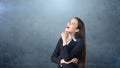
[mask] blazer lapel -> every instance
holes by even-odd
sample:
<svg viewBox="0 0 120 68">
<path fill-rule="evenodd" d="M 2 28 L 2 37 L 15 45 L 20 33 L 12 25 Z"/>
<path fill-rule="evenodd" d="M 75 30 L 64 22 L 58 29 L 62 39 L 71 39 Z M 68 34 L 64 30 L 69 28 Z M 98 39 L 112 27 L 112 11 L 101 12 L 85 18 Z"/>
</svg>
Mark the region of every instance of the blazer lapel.
<svg viewBox="0 0 120 68">
<path fill-rule="evenodd" d="M 74 46 L 76 43 L 77 42 L 72 39 L 70 43 L 67 45 L 72 46 Z"/>
</svg>

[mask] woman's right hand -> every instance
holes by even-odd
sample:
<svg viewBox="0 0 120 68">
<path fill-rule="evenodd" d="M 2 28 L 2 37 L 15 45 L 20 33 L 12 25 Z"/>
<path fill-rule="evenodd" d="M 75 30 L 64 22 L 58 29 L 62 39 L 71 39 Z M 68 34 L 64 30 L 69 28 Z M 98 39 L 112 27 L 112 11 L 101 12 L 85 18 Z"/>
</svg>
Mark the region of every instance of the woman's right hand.
<svg viewBox="0 0 120 68">
<path fill-rule="evenodd" d="M 60 63 L 63 64 L 68 64 L 72 62 L 69 61 L 67 62 L 63 59 L 61 59 Z"/>
<path fill-rule="evenodd" d="M 73 63 L 77 64 L 78 63 L 78 59 L 76 58 L 75 58 L 71 59 L 71 60 L 67 62 L 63 59 L 60 60 L 60 63 L 63 64 L 68 64 Z"/>
</svg>

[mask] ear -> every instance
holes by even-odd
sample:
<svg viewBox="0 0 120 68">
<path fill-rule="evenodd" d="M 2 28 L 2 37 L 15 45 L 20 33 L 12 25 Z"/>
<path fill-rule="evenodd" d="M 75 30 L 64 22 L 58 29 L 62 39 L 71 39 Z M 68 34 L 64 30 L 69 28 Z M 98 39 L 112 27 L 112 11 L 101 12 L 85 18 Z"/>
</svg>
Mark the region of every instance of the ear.
<svg viewBox="0 0 120 68">
<path fill-rule="evenodd" d="M 76 30 L 75 32 L 79 32 L 81 30 L 77 29 Z"/>
</svg>

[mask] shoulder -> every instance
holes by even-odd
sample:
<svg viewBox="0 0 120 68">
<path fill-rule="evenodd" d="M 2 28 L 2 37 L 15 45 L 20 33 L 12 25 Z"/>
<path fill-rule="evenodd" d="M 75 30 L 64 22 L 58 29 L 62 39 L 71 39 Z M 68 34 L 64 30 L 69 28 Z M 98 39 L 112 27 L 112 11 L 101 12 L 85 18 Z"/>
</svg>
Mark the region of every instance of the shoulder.
<svg viewBox="0 0 120 68">
<path fill-rule="evenodd" d="M 62 38 L 60 37 L 58 41 L 62 42 Z"/>
<path fill-rule="evenodd" d="M 62 43 L 62 38 L 60 37 L 58 41 L 57 45 L 61 45 Z"/>
<path fill-rule="evenodd" d="M 84 46 L 83 39 L 79 38 L 78 40 L 77 38 L 77 45 L 84 47 L 82 46 Z"/>
<path fill-rule="evenodd" d="M 76 40 L 78 41 L 76 42 L 83 43 L 83 39 L 80 38 Z"/>
</svg>

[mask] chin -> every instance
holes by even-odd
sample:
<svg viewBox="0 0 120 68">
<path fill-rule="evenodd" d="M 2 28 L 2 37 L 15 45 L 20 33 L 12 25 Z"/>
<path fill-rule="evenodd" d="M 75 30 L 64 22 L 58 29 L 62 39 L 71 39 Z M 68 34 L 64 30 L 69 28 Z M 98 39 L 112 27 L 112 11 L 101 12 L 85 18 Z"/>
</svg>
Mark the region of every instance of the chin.
<svg viewBox="0 0 120 68">
<path fill-rule="evenodd" d="M 69 33 L 71 31 L 68 30 L 64 30 Z"/>
<path fill-rule="evenodd" d="M 70 30 L 66 29 L 64 30 L 68 32 Z"/>
<path fill-rule="evenodd" d="M 66 28 L 65 31 L 67 32 L 71 32 L 71 30 Z"/>
</svg>

